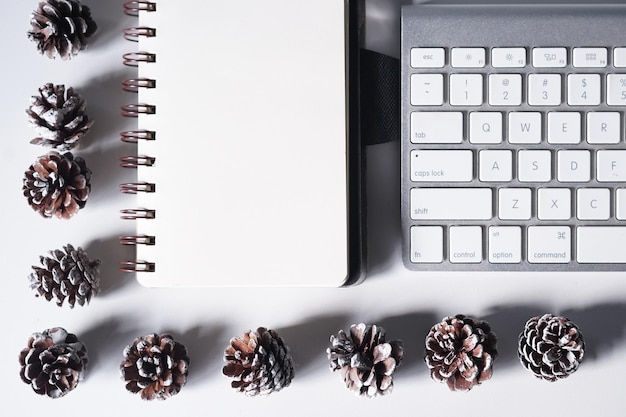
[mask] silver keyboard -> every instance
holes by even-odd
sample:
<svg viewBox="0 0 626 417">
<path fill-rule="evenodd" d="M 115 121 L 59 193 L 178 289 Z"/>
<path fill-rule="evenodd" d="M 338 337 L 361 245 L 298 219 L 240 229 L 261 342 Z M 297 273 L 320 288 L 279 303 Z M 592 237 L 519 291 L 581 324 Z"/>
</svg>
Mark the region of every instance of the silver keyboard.
<svg viewBox="0 0 626 417">
<path fill-rule="evenodd" d="M 403 256 L 406 267 L 415 270 L 615 270 L 626 271 L 626 149 L 625 140 L 626 80 L 626 6 L 576 6 L 412 5 L 403 7 L 401 63 L 402 113 L 402 198 Z"/>
</svg>

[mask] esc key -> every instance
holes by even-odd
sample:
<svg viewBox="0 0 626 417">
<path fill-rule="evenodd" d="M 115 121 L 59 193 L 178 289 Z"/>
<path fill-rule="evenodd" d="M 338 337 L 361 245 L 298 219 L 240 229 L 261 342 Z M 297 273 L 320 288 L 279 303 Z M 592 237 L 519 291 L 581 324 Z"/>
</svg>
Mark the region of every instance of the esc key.
<svg viewBox="0 0 626 417">
<path fill-rule="evenodd" d="M 443 68 L 445 64 L 445 52 L 443 48 L 411 48 L 411 66 L 414 68 Z"/>
</svg>

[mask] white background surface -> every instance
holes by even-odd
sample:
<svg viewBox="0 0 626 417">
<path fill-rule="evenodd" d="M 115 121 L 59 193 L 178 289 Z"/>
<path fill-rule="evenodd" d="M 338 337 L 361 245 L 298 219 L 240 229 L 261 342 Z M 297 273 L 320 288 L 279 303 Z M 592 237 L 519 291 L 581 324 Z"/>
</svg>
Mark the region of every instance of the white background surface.
<svg viewBox="0 0 626 417">
<path fill-rule="evenodd" d="M 70 62 L 52 61 L 39 55 L 26 36 L 30 14 L 38 1 L 1 0 L 2 90 L 0 109 L 2 132 L 0 259 L 3 268 L 0 304 L 3 327 L 0 349 L 0 396 L 5 410 L 30 416 L 44 412 L 59 416 L 74 412 L 92 416 L 131 415 L 294 415 L 302 416 L 343 415 L 368 416 L 393 415 L 559 416 L 622 415 L 626 353 L 626 276 L 619 274 L 420 274 L 405 271 L 400 259 L 398 144 L 377 145 L 368 150 L 369 231 L 370 263 L 369 277 L 361 286 L 345 289 L 246 289 L 146 290 L 116 269 L 119 260 L 133 255 L 117 244 L 117 235 L 132 232 L 133 224 L 119 219 L 119 209 L 133 207 L 133 199 L 118 192 L 118 183 L 132 179 L 132 172 L 118 168 L 118 157 L 134 152 L 130 146 L 119 141 L 118 132 L 133 126 L 119 115 L 119 107 L 133 98 L 120 90 L 119 82 L 133 73 L 121 65 L 121 55 L 134 47 L 121 37 L 121 30 L 134 22 L 122 13 L 122 0 L 85 0 L 100 27 L 89 48 Z M 33 135 L 24 112 L 31 96 L 46 82 L 76 87 L 87 99 L 89 116 L 97 121 L 76 154 L 84 158 L 93 172 L 92 193 L 86 208 L 69 221 L 45 220 L 30 209 L 20 191 L 23 172 L 46 149 L 28 144 Z M 430 327 L 446 315 L 466 313 L 489 321 L 499 339 L 493 378 L 468 393 L 455 393 L 430 380 L 423 359 L 423 341 Z M 406 350 L 405 359 L 395 375 L 395 390 L 390 396 L 369 400 L 353 396 L 343 385 L 338 374 L 330 374 L 325 353 L 329 335 L 360 321 L 384 326 L 390 339 L 403 339 Z M 231 389 L 221 373 L 223 351 L 229 339 L 259 325 L 276 329 L 290 346 L 297 366 L 294 382 L 284 390 L 264 398 L 247 398 Z M 19 378 L 18 354 L 31 333 L 59 325 L 78 335 L 88 345 L 90 361 L 86 379 L 63 399 L 53 400 L 35 395 Z M 153 332 L 170 332 L 187 347 L 191 360 L 189 381 L 180 394 L 164 402 L 147 403 L 126 392 L 118 370 L 123 348 L 136 337 Z M 553 384 L 537 380 L 519 365 L 515 348 L 518 335 L 528 317 L 549 312 L 567 315 L 582 328 L 588 346 L 581 369 L 568 379 Z M 27 276 L 40 255 L 69 243 L 83 247 L 95 258 L 102 259 L 102 293 L 88 306 L 70 310 L 34 297 L 28 286 Z M 397 1 L 368 0 L 368 45 L 373 49 L 393 54 L 397 53 L 399 12 Z"/>
</svg>

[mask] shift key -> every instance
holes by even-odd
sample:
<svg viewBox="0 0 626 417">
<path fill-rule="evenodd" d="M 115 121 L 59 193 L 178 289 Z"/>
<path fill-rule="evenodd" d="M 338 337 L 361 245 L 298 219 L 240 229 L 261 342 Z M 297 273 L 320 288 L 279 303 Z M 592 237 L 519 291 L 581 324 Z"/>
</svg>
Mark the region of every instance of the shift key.
<svg viewBox="0 0 626 417">
<path fill-rule="evenodd" d="M 411 181 L 416 182 L 470 182 L 473 178 L 473 158 L 471 150 L 413 150 L 410 155 L 411 161 Z"/>
<path fill-rule="evenodd" d="M 411 218 L 414 220 L 488 220 L 492 218 L 493 207 L 492 202 L 492 190 L 488 188 L 412 188 L 410 196 L 410 206 Z"/>
</svg>

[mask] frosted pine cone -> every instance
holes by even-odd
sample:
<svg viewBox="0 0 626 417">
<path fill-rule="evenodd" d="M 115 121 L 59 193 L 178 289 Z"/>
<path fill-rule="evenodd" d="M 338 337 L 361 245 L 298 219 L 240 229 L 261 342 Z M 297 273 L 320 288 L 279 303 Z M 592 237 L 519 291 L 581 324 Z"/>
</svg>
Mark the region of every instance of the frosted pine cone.
<svg viewBox="0 0 626 417">
<path fill-rule="evenodd" d="M 29 39 L 37 43 L 37 50 L 52 59 L 59 55 L 64 61 L 76 55 L 87 47 L 87 39 L 97 31 L 97 26 L 91 16 L 90 9 L 76 0 L 47 0 L 39 3 L 38 9 L 31 14 L 31 29 L 28 33 Z"/>
<path fill-rule="evenodd" d="M 60 154 L 52 150 L 47 154 L 39 157 L 28 169 L 23 180 L 23 193 L 32 208 L 46 218 L 54 217 L 68 219 L 85 206 L 91 187 L 91 172 L 82 158 L 75 157 L 70 153 Z"/>
<path fill-rule="evenodd" d="M 57 327 L 33 334 L 28 341 L 28 346 L 19 354 L 19 361 L 21 368 L 20 374 L 23 381 L 31 386 L 37 394 L 55 398 L 61 397 L 77 387 L 79 381 L 83 379 L 88 360 L 86 346 L 73 334 L 69 333 L 63 328 Z"/>
<path fill-rule="evenodd" d="M 76 249 L 69 243 L 60 250 L 49 251 L 49 256 L 40 256 L 41 267 L 37 266 L 32 267 L 34 271 L 29 275 L 30 285 L 37 295 L 43 297 L 50 302 L 54 298 L 58 306 L 62 306 L 65 301 L 73 308 L 77 304 L 82 306 L 89 303 L 98 292 L 100 287 L 99 268 L 100 260 L 91 261 L 84 250 L 80 246 Z"/>
<path fill-rule="evenodd" d="M 528 320 L 523 331 L 519 336 L 518 353 L 522 365 L 537 377 L 549 381 L 556 381 L 567 377 L 576 371 L 583 358 L 585 346 L 582 334 L 576 325 L 564 317 L 546 314 L 542 316 L 534 317 Z"/>
<path fill-rule="evenodd" d="M 391 393 L 393 389 L 392 374 L 403 358 L 403 344 L 399 341 L 392 341 L 386 342 L 384 329 L 375 325 L 370 326 L 360 323 L 351 326 L 349 336 L 341 329 L 337 336 L 333 335 L 330 338 L 331 345 L 327 350 L 328 357 L 331 361 L 330 368 L 332 372 L 339 371 L 347 387 L 358 395 L 368 397 L 374 397 L 378 395 L 385 395 Z"/>
<path fill-rule="evenodd" d="M 133 393 L 139 393 L 143 400 L 164 400 L 178 394 L 187 381 L 189 360 L 185 346 L 177 342 L 168 334 L 159 335 L 154 333 L 143 337 L 136 338 L 133 343 L 124 349 L 124 360 L 120 366 L 122 377 L 126 383 L 126 389 Z"/>
<path fill-rule="evenodd" d="M 492 332 L 488 323 L 470 318 L 463 315 L 459 315 L 452 317 L 446 317 L 439 323 L 432 327 L 426 339 L 426 352 L 425 361 L 430 370 L 431 379 L 440 382 L 445 382 L 452 391 L 467 391 L 491 377 L 493 370 L 492 366 L 497 354 L 495 334 Z"/>
<path fill-rule="evenodd" d="M 48 83 L 39 89 L 39 95 L 31 97 L 31 104 L 27 112 L 31 126 L 35 128 L 40 136 L 33 139 L 30 143 L 52 147 L 61 151 L 71 150 L 87 132 L 94 122 L 85 114 L 86 104 L 84 99 L 70 87 L 66 90 L 64 85 L 55 85 Z"/>
<path fill-rule="evenodd" d="M 223 375 L 234 379 L 231 383 L 232 387 L 248 396 L 267 395 L 281 390 L 291 384 L 294 374 L 293 361 L 288 349 L 283 340 L 275 331 L 260 327 L 254 332 L 250 330 L 244 333 L 241 338 L 233 338 L 223 354 L 226 364 L 223 368 Z"/>
</svg>

